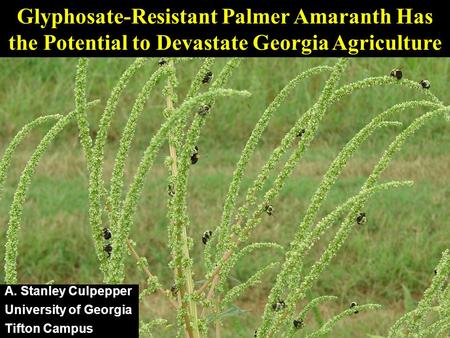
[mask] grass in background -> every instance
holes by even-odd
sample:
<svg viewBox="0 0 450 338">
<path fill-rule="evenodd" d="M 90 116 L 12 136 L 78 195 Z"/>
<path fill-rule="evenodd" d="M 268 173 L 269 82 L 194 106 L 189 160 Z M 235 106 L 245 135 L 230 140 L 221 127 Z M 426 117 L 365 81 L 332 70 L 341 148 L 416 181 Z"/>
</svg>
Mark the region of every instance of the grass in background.
<svg viewBox="0 0 450 338">
<path fill-rule="evenodd" d="M 403 188 L 372 198 L 366 209 L 369 221 L 357 229 L 333 263 L 323 274 L 315 288 L 316 295 L 333 294 L 340 296 L 339 308 L 345 308 L 352 301 L 384 304 L 384 310 L 362 314 L 340 323 L 332 337 L 357 337 L 356 332 L 383 333 L 405 309 L 405 304 L 418 298 L 431 279 L 440 254 L 448 245 L 450 212 L 448 208 L 450 196 L 450 141 L 448 125 L 440 119 L 435 119 L 415 135 L 384 175 L 386 179 L 413 179 L 417 183 L 411 188 Z M 33 283 L 49 281 L 86 283 L 101 282 L 102 278 L 98 270 L 87 215 L 87 191 L 88 179 L 75 128 L 68 128 L 45 156 L 33 181 L 26 207 L 20 241 L 19 273 L 23 281 Z M 220 221 L 220 212 L 236 161 L 258 117 L 280 89 L 296 74 L 312 66 L 333 63 L 331 59 L 302 58 L 298 59 L 247 59 L 232 78 L 228 87 L 248 90 L 254 94 L 244 101 L 219 99 L 199 145 L 201 157 L 198 165 L 192 168 L 189 212 L 191 216 L 195 258 L 201 258 L 201 233 Z M 261 224 L 255 234 L 261 240 L 274 240 L 284 245 L 290 242 L 294 230 L 323 174 L 341 147 L 376 114 L 397 102 L 419 95 L 398 87 L 361 91 L 344 100 L 326 113 L 316 139 L 285 187 L 275 208 L 275 215 Z M 72 85 L 76 59 L 3 59 L 0 65 L 0 145 L 2 150 L 23 124 L 42 114 L 65 113 L 73 109 Z M 166 246 L 167 228 L 165 197 L 167 184 L 162 154 L 147 183 L 131 238 L 136 240 L 140 253 L 148 257 L 152 270 L 169 288 L 173 277 L 167 267 L 169 252 Z M 402 66 L 404 77 L 419 81 L 424 78 L 430 79 L 433 92 L 447 103 L 450 97 L 448 90 L 450 59 L 355 59 L 343 82 L 389 73 L 392 67 Z M 255 175 L 281 137 L 293 123 L 314 101 L 320 92 L 325 77 L 316 77 L 300 85 L 275 115 L 248 171 Z M 395 133 L 389 128 L 382 128 L 365 144 L 348 166 L 323 207 L 322 215 L 355 192 Z M 114 83 L 130 60 L 124 59 L 93 59 L 90 65 L 89 98 L 101 98 L 103 105 Z M 164 101 L 158 93 L 150 99 L 139 125 L 126 178 L 131 178 L 139 156 L 160 123 Z M 112 153 L 117 149 L 119 137 L 138 89 L 152 72 L 155 66 L 147 66 L 126 90 L 120 103 L 109 138 L 106 172 L 112 171 Z M 43 128 L 32 136 L 16 155 L 9 177 L 6 194 L 0 204 L 0 235 L 4 243 L 8 210 L 19 174 L 43 132 Z M 228 320 L 230 327 L 241 322 L 232 336 L 251 336 L 273 275 L 269 275 L 267 284 L 254 289 L 240 300 L 240 307 L 247 310 L 243 321 Z M 236 281 L 244 280 L 274 253 L 262 250 L 237 266 L 234 275 Z M 186 93 L 188 81 L 200 63 L 196 60 L 183 66 L 179 75 L 181 91 Z M 169 311 L 153 306 L 151 298 L 142 311 Z M 418 112 L 406 111 L 398 120 L 410 121 Z M 92 122 L 99 118 L 102 109 L 99 104 L 90 117 Z M 319 243 L 310 254 L 312 262 L 322 247 Z M 127 277 L 129 282 L 143 280 L 134 272 Z M 219 68 L 226 60 L 219 60 L 213 70 Z M 251 183 L 251 175 L 244 182 L 244 188 Z M 1 245 L 0 257 L 5 253 Z"/>
</svg>

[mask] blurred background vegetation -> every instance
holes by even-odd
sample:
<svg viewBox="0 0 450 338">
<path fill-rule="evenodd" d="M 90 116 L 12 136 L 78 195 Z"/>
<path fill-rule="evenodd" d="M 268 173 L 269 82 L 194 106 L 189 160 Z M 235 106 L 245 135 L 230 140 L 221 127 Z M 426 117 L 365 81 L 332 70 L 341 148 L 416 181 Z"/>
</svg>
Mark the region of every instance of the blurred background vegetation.
<svg viewBox="0 0 450 338">
<path fill-rule="evenodd" d="M 441 251 L 449 247 L 450 153 L 449 123 L 441 119 L 435 119 L 419 131 L 383 175 L 383 179 L 413 179 L 415 186 L 376 195 L 367 205 L 368 222 L 355 230 L 342 250 L 315 286 L 311 296 L 330 294 L 340 297 L 338 302 L 320 309 L 320 316 L 308 319 L 311 325 L 348 306 L 350 302 L 383 304 L 383 310 L 360 314 L 342 322 L 332 337 L 364 337 L 366 333 L 383 334 L 396 318 L 413 306 L 429 283 Z M 71 125 L 47 152 L 34 178 L 25 210 L 23 227 L 20 239 L 19 278 L 23 283 L 40 283 L 53 280 L 57 283 L 100 283 L 103 279 L 97 268 L 87 215 L 87 193 L 88 179 L 75 125 Z M 220 219 L 221 209 L 236 161 L 257 119 L 281 88 L 298 73 L 316 65 L 332 65 L 336 59 L 313 58 L 271 59 L 246 59 L 232 77 L 228 87 L 249 90 L 253 95 L 250 99 L 234 98 L 218 99 L 199 142 L 201 161 L 191 169 L 189 211 L 193 226 L 189 231 L 194 240 L 194 260 L 201 262 L 203 245 L 200 237 L 205 230 L 214 228 Z M 360 91 L 345 99 L 327 112 L 315 140 L 274 205 L 276 212 L 273 217 L 266 217 L 252 238 L 259 241 L 276 241 L 285 246 L 289 243 L 315 189 L 325 171 L 341 147 L 374 116 L 396 103 L 420 97 L 419 93 L 396 86 Z M 70 112 L 73 108 L 73 80 L 77 59 L 1 59 L 0 66 L 0 144 L 2 152 L 20 127 L 40 115 Z M 132 233 L 140 253 L 148 258 L 152 269 L 168 288 L 172 283 L 172 275 L 168 268 L 167 225 L 165 201 L 167 182 L 163 161 L 166 154 L 161 153 L 160 159 L 149 176 Z M 341 83 L 387 74 L 395 67 L 401 67 L 405 78 L 417 81 L 428 79 L 435 94 L 448 105 L 449 100 L 449 59 L 403 59 L 359 58 L 352 61 Z M 292 125 L 317 99 L 326 78 L 323 74 L 302 83 L 275 114 L 251 163 L 244 186 L 248 186 L 283 135 Z M 400 129 L 385 128 L 374 133 L 350 162 L 321 211 L 322 216 L 359 189 L 384 149 Z M 89 115 L 94 135 L 102 109 L 115 82 L 131 59 L 91 59 L 89 70 L 89 98 L 103 101 Z M 266 295 L 276 275 L 265 275 L 264 283 L 246 294 L 237 304 L 245 313 L 226 321 L 227 337 L 251 337 L 263 308 Z M 128 183 L 150 138 L 161 123 L 164 104 L 161 82 L 150 99 L 141 118 L 127 171 Z M 123 95 L 109 136 L 105 174 L 109 177 L 121 132 L 139 89 L 156 67 L 155 59 L 137 75 Z M 34 148 L 47 129 L 43 127 L 33 133 L 19 149 L 9 172 L 5 195 L 0 202 L 0 242 L 4 244 L 9 208 L 19 175 Z M 280 257 L 269 251 L 261 251 L 236 266 L 231 285 L 246 279 L 263 264 Z M 194 60 L 178 66 L 179 98 L 183 98 L 201 61 Z M 141 309 L 145 316 L 170 314 L 170 310 L 160 299 L 149 297 Z M 128 283 L 145 281 L 130 257 Z M 424 111 L 405 111 L 394 118 L 407 123 Z M 308 258 L 312 263 L 333 233 L 325 236 Z M 227 60 L 218 59 L 213 71 L 218 72 Z M 204 270 L 201 263 L 195 269 L 199 280 Z M 162 337 L 171 337 L 172 332 L 159 332 Z M 4 248 L 1 244 L 0 255 L 3 261 Z"/>
</svg>

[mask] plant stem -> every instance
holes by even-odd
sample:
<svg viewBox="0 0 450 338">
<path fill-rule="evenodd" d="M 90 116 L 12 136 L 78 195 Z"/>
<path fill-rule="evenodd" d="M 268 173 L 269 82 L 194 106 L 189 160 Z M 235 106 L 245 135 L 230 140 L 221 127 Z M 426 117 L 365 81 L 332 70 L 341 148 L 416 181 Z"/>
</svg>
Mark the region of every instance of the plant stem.
<svg viewBox="0 0 450 338">
<path fill-rule="evenodd" d="M 138 262 L 141 258 L 129 240 L 127 240 L 127 245 L 130 252 L 134 258 L 135 258 Z M 171 299 L 170 298 L 167 291 L 161 288 L 159 288 L 156 290 L 162 294 L 160 295 L 163 295 L 169 297 L 170 304 L 175 308 L 177 308 L 177 304 Z M 153 278 L 154 276 L 146 266 L 143 266 L 143 270 L 144 272 L 149 278 Z"/>
<path fill-rule="evenodd" d="M 215 322 L 215 338 L 221 338 L 221 321 L 217 319 Z M 217 299 L 215 305 L 215 311 L 218 312 L 220 308 L 219 307 L 220 301 L 220 297 L 217 297 Z"/>
<path fill-rule="evenodd" d="M 212 281 L 212 283 L 211 288 L 210 288 L 206 297 L 207 302 L 208 301 L 211 301 L 214 295 L 214 289 L 218 282 L 219 282 L 219 278 L 218 275 L 215 275 Z M 204 307 L 201 313 L 202 318 L 207 312 L 207 307 Z"/>
<path fill-rule="evenodd" d="M 208 279 L 197 291 L 199 293 L 203 292 L 209 285 L 212 281 L 213 284 L 212 287 L 213 289 L 215 285 L 214 284 L 215 277 L 219 274 L 223 265 L 231 256 L 233 252 L 230 248 L 223 256 L 221 260 L 219 262 L 216 268 Z"/>
<path fill-rule="evenodd" d="M 175 275 L 177 276 L 184 275 L 186 279 L 184 288 L 180 288 L 178 295 L 178 300 L 179 306 L 185 310 L 186 314 L 184 317 L 187 333 L 189 337 L 196 338 L 200 337 L 198 326 L 198 321 L 197 308 L 195 302 L 189 297 L 193 294 L 194 290 L 192 275 L 192 271 L 190 266 L 180 267 L 180 266 L 176 268 Z M 169 151 L 171 159 L 172 173 L 173 177 L 176 177 L 178 172 L 177 165 L 177 154 L 173 137 L 169 136 Z M 183 227 L 180 235 L 181 237 L 181 242 L 183 246 L 183 257 L 188 260 L 190 258 L 187 233 L 185 225 Z M 174 110 L 173 97 L 173 87 L 169 80 L 168 82 L 168 94 L 166 99 L 166 103 L 168 112 L 172 112 Z M 185 308 L 184 296 L 187 294 L 188 298 L 188 306 Z M 184 273 L 178 269 L 184 269 Z M 172 61 L 170 66 L 173 67 Z"/>
</svg>

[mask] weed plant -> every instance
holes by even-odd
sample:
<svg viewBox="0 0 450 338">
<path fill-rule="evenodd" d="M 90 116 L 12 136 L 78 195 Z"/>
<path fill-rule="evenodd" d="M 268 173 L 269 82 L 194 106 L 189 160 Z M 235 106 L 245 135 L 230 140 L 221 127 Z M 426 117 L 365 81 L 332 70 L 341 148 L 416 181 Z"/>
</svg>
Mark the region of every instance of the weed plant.
<svg viewBox="0 0 450 338">
<path fill-rule="evenodd" d="M 93 245 L 105 283 L 119 284 L 124 282 L 127 267 L 125 259 L 130 253 L 136 260 L 137 266 L 146 276 L 140 296 L 142 300 L 149 295 L 159 294 L 177 313 L 175 323 L 163 318 L 141 318 L 140 330 L 141 336 L 151 336 L 163 328 L 174 329 L 177 337 L 199 338 L 213 333 L 221 338 L 222 324 L 231 315 L 239 315 L 234 302 L 249 289 L 259 284 L 270 269 L 276 271 L 276 277 L 267 299 L 261 320 L 255 324 L 255 337 L 317 337 L 329 335 L 338 321 L 361 312 L 377 310 L 381 305 L 351 303 L 348 307 L 319 325 L 310 325 L 309 313 L 318 311 L 318 305 L 336 300 L 334 295 L 323 295 L 312 299 L 308 296 L 314 284 L 337 254 L 353 230 L 371 217 L 364 212 L 366 203 L 373 194 L 412 186 L 412 181 L 380 182 L 380 176 L 395 156 L 416 131 L 432 119 L 449 117 L 450 109 L 431 92 L 429 79 L 406 80 L 399 68 L 388 74 L 343 85 L 339 81 L 351 62 L 347 59 L 340 59 L 332 66 L 318 66 L 298 74 L 278 93 L 259 118 L 237 162 L 223 207 L 222 216 L 216 225 L 202 234 L 200 244 L 188 235 L 199 232 L 190 220 L 188 209 L 189 174 L 193 165 L 201 165 L 201 149 L 197 146 L 205 123 L 216 114 L 227 114 L 214 109 L 216 98 L 225 96 L 232 100 L 245 100 L 250 92 L 227 88 L 227 82 L 243 60 L 236 58 L 229 60 L 218 74 L 211 73 L 215 59 L 205 58 L 183 99 L 178 94 L 178 70 L 190 59 L 181 58 L 153 60 L 138 58 L 124 71 L 111 93 L 97 127 L 90 126 L 88 115 L 93 106 L 100 102 L 87 99 L 88 59 L 81 58 L 76 69 L 73 111 L 65 115 L 42 116 L 25 125 L 10 142 L 0 163 L 0 194 L 3 190 L 12 157 L 17 147 L 35 128 L 44 124 L 53 124 L 37 146 L 21 174 L 9 213 L 4 267 L 6 284 L 19 283 L 17 267 L 19 234 L 22 222 L 24 205 L 35 170 L 44 154 L 61 131 L 73 124 L 77 125 L 80 144 L 86 161 L 89 180 L 89 221 L 92 233 Z M 348 141 L 328 168 L 305 211 L 291 210 L 295 235 L 288 247 L 272 242 L 253 242 L 251 235 L 264 218 L 276 217 L 279 194 L 317 135 L 323 117 L 345 97 L 358 91 L 381 86 L 396 86 L 399 91 L 406 87 L 417 91 L 423 99 L 398 103 L 377 115 Z M 173 272 L 173 285 L 165 286 L 152 271 L 152 265 L 143 257 L 130 236 L 146 179 L 160 152 L 167 152 L 167 217 L 169 226 L 167 244 L 172 257 L 168 265 Z M 385 335 L 389 337 L 436 337 L 446 334 L 450 328 L 450 255 L 448 250 L 443 252 L 434 277 L 416 308 L 400 318 Z M 314 76 L 328 76 L 317 100 L 291 127 L 281 140 L 246 191 L 242 186 L 250 162 L 273 116 L 300 83 Z M 398 134 L 383 153 L 357 194 L 349 198 L 319 220 L 319 210 L 349 161 L 364 142 L 381 128 L 397 128 Z M 165 101 L 164 120 L 155 134 L 150 136 L 131 183 L 127 188 L 124 181 L 126 164 L 140 118 L 153 90 L 161 82 L 165 83 L 163 93 Z M 149 62 L 156 68 L 138 93 L 121 136 L 110 181 L 106 182 L 104 168 L 108 132 L 125 88 Z M 260 267 L 249 279 L 232 287 L 228 281 L 238 261 L 260 250 L 271 250 L 279 252 L 269 264 Z M 306 257 L 324 234 L 335 231 L 333 235 L 314 264 L 307 264 Z M 394 119 L 397 113 L 418 108 L 426 109 L 424 113 L 405 126 Z M 195 261 L 191 258 L 193 245 L 204 245 L 203 261 Z M 198 276 L 194 273 L 202 263 L 205 276 Z M 268 178 L 275 172 L 276 179 L 272 182 Z M 168 143 L 168 152 L 162 148 Z"/>
</svg>

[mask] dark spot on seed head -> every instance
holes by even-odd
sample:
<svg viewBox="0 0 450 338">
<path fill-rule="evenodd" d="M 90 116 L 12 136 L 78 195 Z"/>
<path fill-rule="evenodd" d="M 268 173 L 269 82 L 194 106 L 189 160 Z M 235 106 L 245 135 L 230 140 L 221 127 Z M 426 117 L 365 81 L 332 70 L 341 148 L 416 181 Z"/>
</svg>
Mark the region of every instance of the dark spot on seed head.
<svg viewBox="0 0 450 338">
<path fill-rule="evenodd" d="M 204 245 L 205 243 L 205 246 L 212 235 L 212 231 L 210 230 L 208 230 L 204 232 L 202 236 L 202 241 Z"/>
<path fill-rule="evenodd" d="M 363 224 L 367 221 L 366 214 L 363 212 L 361 212 L 356 218 L 357 225 L 358 224 L 360 225 Z"/>
<path fill-rule="evenodd" d="M 421 88 L 428 89 L 429 89 L 431 85 L 429 81 L 424 79 L 425 80 L 422 80 L 418 83 L 423 87 Z"/>
<path fill-rule="evenodd" d="M 268 204 L 268 205 L 265 206 L 265 211 L 270 217 L 273 214 L 274 210 L 273 206 Z"/>
<path fill-rule="evenodd" d="M 390 74 L 393 77 L 397 78 L 397 80 L 400 80 L 401 79 L 403 74 L 402 75 L 402 71 L 398 68 L 396 68 L 392 70 Z"/>
<path fill-rule="evenodd" d="M 106 228 L 103 228 L 102 234 L 104 239 L 107 240 L 109 240 L 112 236 L 112 235 L 109 229 L 105 227 Z"/>
<path fill-rule="evenodd" d="M 178 290 L 177 286 L 175 285 L 177 284 L 173 284 L 170 289 L 172 295 L 175 296 L 177 294 Z"/>
<path fill-rule="evenodd" d="M 112 249 L 113 249 L 111 244 L 109 243 L 105 245 L 104 246 L 103 248 L 104 250 L 108 255 L 109 258 L 111 255 Z"/>
<path fill-rule="evenodd" d="M 278 311 L 283 310 L 286 306 L 285 302 L 282 300 L 278 300 L 276 303 L 272 304 L 272 308 L 274 311 Z"/>
<path fill-rule="evenodd" d="M 191 156 L 191 164 L 196 164 L 198 162 L 199 158 L 199 150 L 198 146 L 195 146 L 194 149 L 194 151 L 192 155 Z"/>
<path fill-rule="evenodd" d="M 303 135 L 306 131 L 305 129 L 301 129 L 297 134 L 296 136 L 298 137 L 302 137 Z"/>
<path fill-rule="evenodd" d="M 175 189 L 173 183 L 170 183 L 168 186 L 168 195 L 171 197 L 175 196 Z"/>
<path fill-rule="evenodd" d="M 205 75 L 203 79 L 202 78 L 202 83 L 205 84 L 209 83 L 209 81 L 210 83 L 213 77 L 213 75 L 212 71 L 208 71 Z"/>
<path fill-rule="evenodd" d="M 203 117 L 207 115 L 211 108 L 211 106 L 207 104 L 206 104 L 202 106 L 201 106 L 198 111 L 198 115 L 199 115 Z"/>
<path fill-rule="evenodd" d="M 300 319 L 295 319 L 293 320 L 293 324 L 296 329 L 299 329 L 303 327 L 303 321 L 300 317 Z"/>
</svg>

